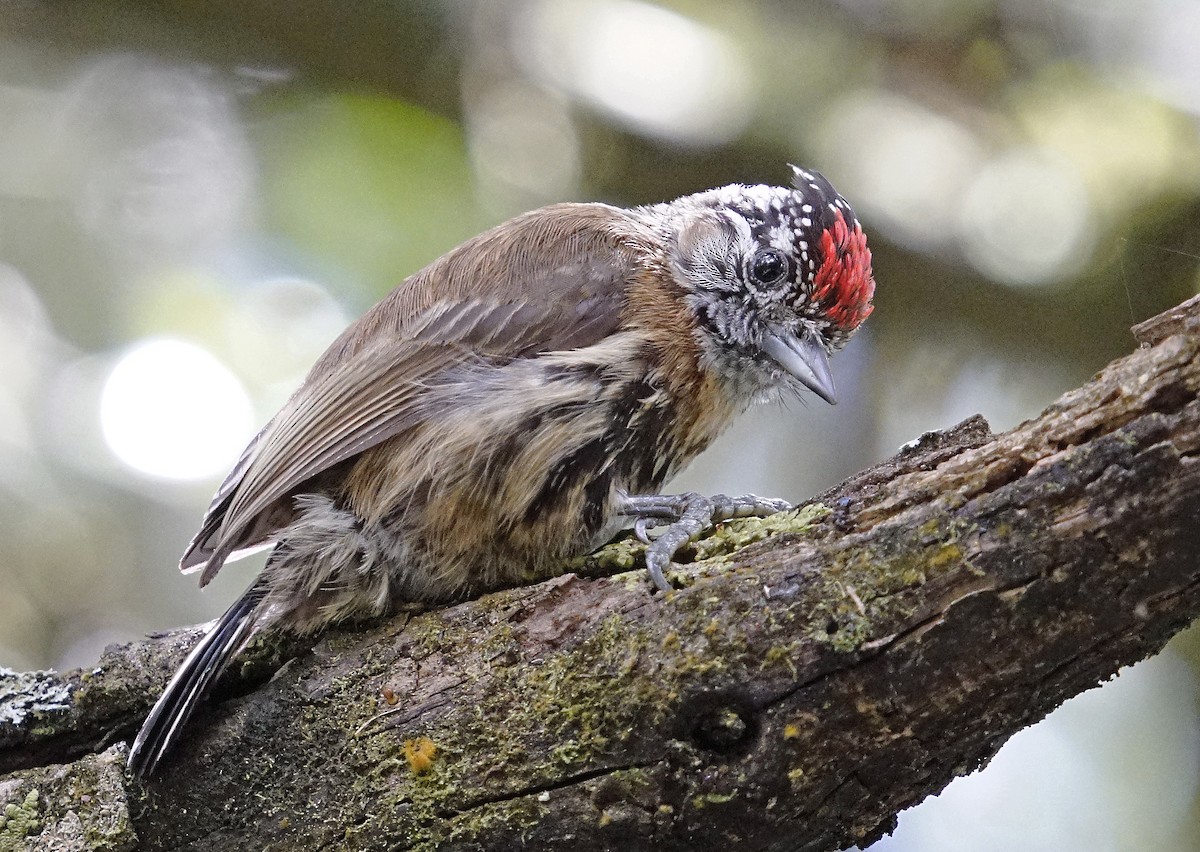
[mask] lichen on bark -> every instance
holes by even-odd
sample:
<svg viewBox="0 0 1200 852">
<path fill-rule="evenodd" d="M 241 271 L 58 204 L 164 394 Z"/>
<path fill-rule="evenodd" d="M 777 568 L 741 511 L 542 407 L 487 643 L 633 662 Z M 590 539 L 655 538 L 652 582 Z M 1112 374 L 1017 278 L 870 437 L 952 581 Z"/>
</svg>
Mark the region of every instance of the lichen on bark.
<svg viewBox="0 0 1200 852">
<path fill-rule="evenodd" d="M 434 611 L 413 610 L 381 623 L 330 631 L 312 645 L 265 641 L 227 678 L 161 776 L 140 789 L 118 774 L 122 745 L 196 634 L 189 630 L 110 650 L 92 671 L 43 676 L 40 687 L 68 697 L 29 723 L 0 720 L 0 797 L 15 813 L 0 830 L 38 838 L 87 810 L 62 790 L 96 790 L 92 801 L 128 814 L 113 843 L 136 834 L 140 849 L 560 849 L 842 848 L 880 836 L 902 809 L 987 760 L 1011 734 L 1118 669 L 1153 652 L 1200 612 L 1200 359 L 1194 306 L 1145 347 L 1120 360 L 1025 424 L 995 437 L 979 419 L 922 439 L 794 513 L 731 524 L 690 548 L 672 574 L 677 590 L 653 595 L 640 566 L 640 544 L 626 539 L 571 567 L 578 573 Z M 85 781 L 99 764 L 108 787 Z"/>
</svg>

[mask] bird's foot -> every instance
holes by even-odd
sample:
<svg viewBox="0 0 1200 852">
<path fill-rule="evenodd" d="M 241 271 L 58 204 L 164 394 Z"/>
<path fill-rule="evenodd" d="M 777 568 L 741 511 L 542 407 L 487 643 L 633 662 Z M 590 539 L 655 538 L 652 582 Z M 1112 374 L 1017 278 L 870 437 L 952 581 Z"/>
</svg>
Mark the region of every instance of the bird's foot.
<svg viewBox="0 0 1200 852">
<path fill-rule="evenodd" d="M 638 538 L 647 544 L 646 563 L 651 579 L 660 591 L 670 591 L 672 587 L 665 577 L 665 570 L 679 550 L 718 523 L 735 518 L 762 517 L 793 508 L 792 504 L 784 500 L 747 495 L 735 497 L 716 495 L 710 498 L 695 492 L 673 495 L 625 495 L 620 511 L 624 515 L 633 519 L 633 529 Z M 648 530 L 657 526 L 664 529 L 651 540 Z"/>
</svg>

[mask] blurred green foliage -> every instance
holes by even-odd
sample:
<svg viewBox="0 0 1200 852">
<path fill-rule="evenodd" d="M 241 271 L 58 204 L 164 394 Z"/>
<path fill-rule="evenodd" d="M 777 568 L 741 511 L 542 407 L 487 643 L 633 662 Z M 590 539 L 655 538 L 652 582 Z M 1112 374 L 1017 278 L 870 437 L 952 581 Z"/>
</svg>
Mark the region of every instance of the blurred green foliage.
<svg viewBox="0 0 1200 852">
<path fill-rule="evenodd" d="M 263 132 L 265 226 L 368 288 L 370 302 L 383 295 L 405 275 L 488 225 L 479 212 L 461 126 L 411 104 L 382 96 L 343 94 L 312 98 L 286 98 L 271 104 L 269 115 L 279 117 L 274 127 Z"/>
</svg>

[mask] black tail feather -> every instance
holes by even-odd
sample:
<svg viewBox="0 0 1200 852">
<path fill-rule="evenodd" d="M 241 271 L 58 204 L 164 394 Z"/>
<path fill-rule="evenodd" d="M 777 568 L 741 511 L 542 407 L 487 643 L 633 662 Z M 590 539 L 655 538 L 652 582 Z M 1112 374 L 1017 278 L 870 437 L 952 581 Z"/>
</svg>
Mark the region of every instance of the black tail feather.
<svg viewBox="0 0 1200 852">
<path fill-rule="evenodd" d="M 257 620 L 257 609 L 263 597 L 263 588 L 257 583 L 247 590 L 221 617 L 199 642 L 176 672 L 150 712 L 134 740 L 128 759 L 128 768 L 136 777 L 143 778 L 152 775 L 163 756 L 174 746 L 197 705 L 207 694 L 214 681 L 249 639 Z"/>
</svg>

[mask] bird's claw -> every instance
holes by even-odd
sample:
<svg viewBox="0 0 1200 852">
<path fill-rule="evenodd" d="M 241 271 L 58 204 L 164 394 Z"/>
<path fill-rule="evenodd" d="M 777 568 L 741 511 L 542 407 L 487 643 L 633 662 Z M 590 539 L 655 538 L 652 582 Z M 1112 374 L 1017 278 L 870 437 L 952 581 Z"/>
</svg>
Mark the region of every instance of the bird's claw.
<svg viewBox="0 0 1200 852">
<path fill-rule="evenodd" d="M 665 576 L 665 571 L 678 551 L 717 523 L 735 518 L 761 517 L 794 508 L 788 501 L 751 495 L 735 497 L 720 495 L 709 498 L 695 492 L 688 492 L 676 495 L 626 495 L 622 513 L 634 518 L 633 530 L 636 537 L 646 545 L 646 566 L 651 579 L 659 590 L 666 592 L 673 588 Z M 647 530 L 653 526 L 665 526 L 656 539 L 650 540 Z"/>
</svg>

